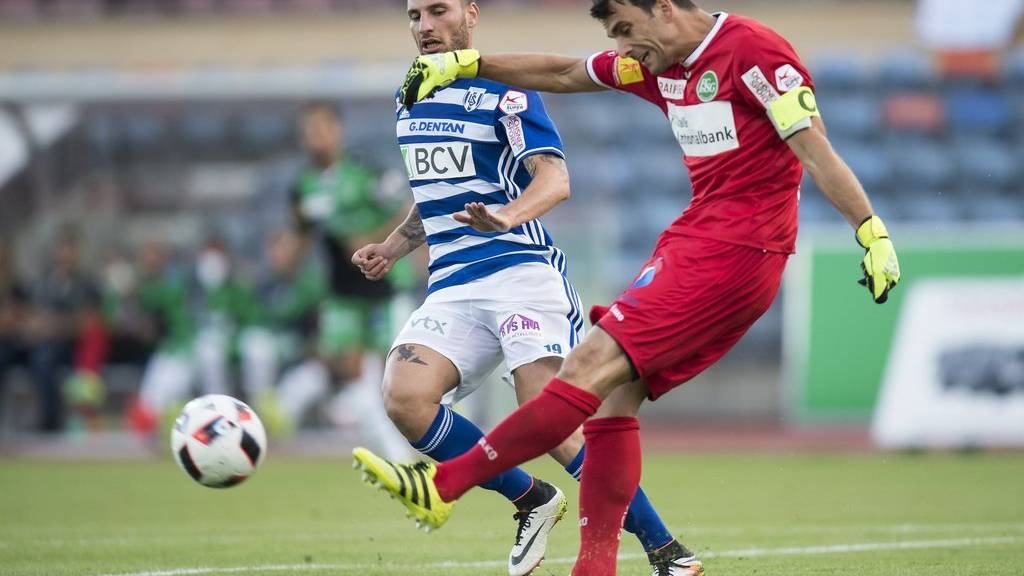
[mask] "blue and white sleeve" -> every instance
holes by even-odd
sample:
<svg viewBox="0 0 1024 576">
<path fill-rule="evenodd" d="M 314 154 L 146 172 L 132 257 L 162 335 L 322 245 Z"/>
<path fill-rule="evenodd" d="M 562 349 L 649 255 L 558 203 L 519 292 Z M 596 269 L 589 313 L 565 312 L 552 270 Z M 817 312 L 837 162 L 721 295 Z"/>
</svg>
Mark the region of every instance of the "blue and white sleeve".
<svg viewBox="0 0 1024 576">
<path fill-rule="evenodd" d="M 552 154 L 564 158 L 565 156 L 561 139 L 556 127 L 547 113 L 540 95 L 536 92 L 509 90 L 502 96 L 496 111 L 497 118 L 496 131 L 499 138 L 510 147 L 517 161 L 538 153 Z"/>
</svg>

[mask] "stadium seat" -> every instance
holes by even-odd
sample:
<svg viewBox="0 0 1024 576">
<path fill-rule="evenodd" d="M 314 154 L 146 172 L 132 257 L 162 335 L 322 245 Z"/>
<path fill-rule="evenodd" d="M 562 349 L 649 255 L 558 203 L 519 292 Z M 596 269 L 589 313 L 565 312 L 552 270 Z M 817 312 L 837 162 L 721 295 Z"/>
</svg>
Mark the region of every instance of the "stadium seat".
<svg viewBox="0 0 1024 576">
<path fill-rule="evenodd" d="M 888 143 L 888 155 L 893 163 L 894 184 L 902 189 L 915 188 L 930 190 L 949 190 L 955 182 L 956 172 L 956 163 L 951 150 L 947 147 L 934 141 L 913 139 L 894 139 Z"/>
<path fill-rule="evenodd" d="M 912 189 L 898 190 L 892 197 L 894 220 L 918 222 L 952 222 L 965 219 L 966 215 L 957 205 L 954 198 L 947 193 L 932 190 Z"/>
<path fill-rule="evenodd" d="M 189 107 L 183 112 L 178 125 L 182 142 L 186 146 L 186 150 L 193 150 L 206 153 L 219 149 L 226 144 L 229 121 L 225 110 L 207 105 L 199 107 Z"/>
<path fill-rule="evenodd" d="M 956 90 L 945 99 L 946 115 L 948 122 L 948 128 L 955 134 L 1002 134 L 1007 132 L 1011 129 L 1012 115 L 1009 101 L 1000 93 L 992 90 L 973 89 L 975 90 Z"/>
<path fill-rule="evenodd" d="M 960 179 L 959 188 L 968 195 L 977 192 L 1006 190 L 1018 183 L 1022 169 L 1019 160 L 1014 158 L 1013 150 L 1003 143 L 996 140 L 976 137 L 959 139 L 954 145 Z"/>
<path fill-rule="evenodd" d="M 819 94 L 828 93 L 849 93 L 863 90 L 869 88 L 872 81 L 866 70 L 857 60 L 855 54 L 837 52 L 820 57 L 810 66 L 812 75 Z"/>
<path fill-rule="evenodd" d="M 160 149 L 166 149 L 170 143 L 167 137 L 168 128 L 166 119 L 161 111 L 153 109 L 131 111 L 120 118 L 125 141 L 130 148 L 131 153 L 137 156 L 152 153 Z"/>
<path fill-rule="evenodd" d="M 652 146 L 631 148 L 627 158 L 629 174 L 627 187 L 635 183 L 643 189 L 645 194 L 659 194 L 679 198 L 688 199 L 690 192 L 690 183 L 686 168 L 683 164 L 681 151 L 675 144 L 660 146 Z"/>
<path fill-rule="evenodd" d="M 116 121 L 111 113 L 96 111 L 87 116 L 83 125 L 83 135 L 90 149 L 94 151 L 97 157 L 105 159 L 112 159 L 119 141 L 119 134 Z"/>
<path fill-rule="evenodd" d="M 880 131 L 882 111 L 880 102 L 873 97 L 855 95 L 828 97 L 826 96 L 819 98 L 819 105 L 830 134 L 838 138 L 857 139 L 869 139 L 878 135 Z"/>
<path fill-rule="evenodd" d="M 1024 46 L 1020 46 L 1005 57 L 1004 62 L 1004 76 L 1007 82 L 1018 87 L 1024 87 Z"/>
<path fill-rule="evenodd" d="M 884 125 L 887 130 L 894 133 L 907 132 L 922 134 L 935 134 L 944 129 L 946 124 L 945 109 L 943 104 L 935 94 L 922 91 L 907 91 L 895 93 L 887 97 L 883 103 L 883 113 Z"/>
<path fill-rule="evenodd" d="M 262 108 L 247 109 L 240 117 L 238 123 L 238 139 L 237 144 L 241 150 L 250 154 L 262 154 L 294 145 L 294 122 L 292 116 L 282 109 L 275 107 Z"/>
<path fill-rule="evenodd" d="M 878 73 L 879 86 L 884 89 L 890 89 L 894 90 L 911 88 L 918 89 L 928 88 L 934 86 L 936 79 L 935 71 L 927 55 L 917 50 L 901 48 L 880 56 L 880 63 Z"/>
<path fill-rule="evenodd" d="M 801 186 L 799 210 L 799 220 L 803 223 L 840 223 L 843 219 L 839 212 L 834 208 L 823 194 L 813 186 Z"/>
<path fill-rule="evenodd" d="M 868 144 L 835 138 L 832 145 L 850 167 L 867 190 L 878 191 L 887 188 L 893 173 L 893 167 L 891 159 L 884 149 L 878 144 Z"/>
<path fill-rule="evenodd" d="M 1024 221 L 1024 204 L 1019 195 L 1013 196 L 987 192 L 963 194 L 959 203 L 960 207 L 967 219 L 993 222 Z"/>
<path fill-rule="evenodd" d="M 588 197 L 610 196 L 625 188 L 628 180 L 625 163 L 600 151 L 587 147 L 577 147 L 567 146 L 567 164 L 570 174 L 572 191 Z"/>
</svg>

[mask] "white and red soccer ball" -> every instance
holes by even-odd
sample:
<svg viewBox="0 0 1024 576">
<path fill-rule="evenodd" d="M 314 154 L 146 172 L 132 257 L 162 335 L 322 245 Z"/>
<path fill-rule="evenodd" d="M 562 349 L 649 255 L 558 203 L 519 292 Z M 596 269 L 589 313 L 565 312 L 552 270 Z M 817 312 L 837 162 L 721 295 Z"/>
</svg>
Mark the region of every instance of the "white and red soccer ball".
<svg viewBox="0 0 1024 576">
<path fill-rule="evenodd" d="M 260 419 L 250 407 L 241 401 L 226 395 L 211 394 L 194 399 L 185 406 L 175 422 L 171 435 L 171 449 L 176 462 L 195 481 L 205 486 L 216 488 L 227 488 L 241 483 L 254 473 L 266 455 L 266 434 Z"/>
</svg>

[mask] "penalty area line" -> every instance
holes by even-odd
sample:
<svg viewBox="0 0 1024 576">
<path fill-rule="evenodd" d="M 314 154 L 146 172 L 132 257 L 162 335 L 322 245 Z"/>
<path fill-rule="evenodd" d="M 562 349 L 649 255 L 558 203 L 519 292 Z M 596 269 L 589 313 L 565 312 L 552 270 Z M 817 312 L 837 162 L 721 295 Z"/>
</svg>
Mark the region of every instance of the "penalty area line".
<svg viewBox="0 0 1024 576">
<path fill-rule="evenodd" d="M 1024 537 L 991 537 L 987 538 L 971 538 L 857 543 L 803 547 L 755 548 L 713 551 L 707 551 L 700 554 L 701 559 L 778 556 L 793 556 L 909 550 L 1012 544 L 1024 542 Z M 496 561 L 448 561 L 413 565 L 382 563 L 317 563 L 224 567 L 199 567 L 103 574 L 98 576 L 199 576 L 215 574 L 333 571 L 349 572 L 383 568 L 406 569 L 444 569 L 497 568 L 506 566 L 506 560 Z M 575 561 L 575 557 L 546 558 L 545 564 L 570 564 Z M 620 560 L 646 559 L 646 555 L 631 553 L 618 555 Z"/>
</svg>

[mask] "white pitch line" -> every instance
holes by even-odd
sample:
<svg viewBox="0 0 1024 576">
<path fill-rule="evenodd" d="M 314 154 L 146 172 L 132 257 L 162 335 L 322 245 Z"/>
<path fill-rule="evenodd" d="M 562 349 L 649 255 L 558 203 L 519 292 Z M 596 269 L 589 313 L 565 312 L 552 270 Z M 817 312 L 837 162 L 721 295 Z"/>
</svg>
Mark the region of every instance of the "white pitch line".
<svg viewBox="0 0 1024 576">
<path fill-rule="evenodd" d="M 895 550 L 910 550 L 1024 543 L 1024 537 L 993 537 L 989 538 L 974 538 L 862 543 L 807 547 L 755 548 L 704 552 L 699 555 L 704 559 L 719 558 L 840 554 Z M 304 572 L 330 570 L 346 572 L 385 568 L 392 568 L 397 570 L 493 568 L 506 567 L 506 560 L 468 562 L 450 561 L 411 565 L 358 563 L 344 564 L 292 564 L 232 567 L 198 567 L 139 572 L 103 574 L 99 576 L 200 576 L 204 575 L 258 572 Z M 560 557 L 546 559 L 546 564 L 572 564 L 576 557 Z M 646 558 L 642 553 L 619 554 L 619 560 L 630 560 Z"/>
<path fill-rule="evenodd" d="M 822 525 L 780 526 L 769 525 L 746 527 L 670 527 L 672 533 L 688 536 L 708 534 L 740 536 L 754 534 L 813 534 L 858 535 L 868 538 L 870 533 L 909 535 L 922 535 L 946 532 L 959 533 L 962 537 L 967 533 L 1024 532 L 1024 523 L 1007 523 L 890 524 L 827 526 Z M 190 541 L 196 538 L 196 533 L 143 536 L 129 535 L 67 538 L 56 538 L 48 535 L 45 541 L 40 541 L 36 545 L 53 547 L 138 546 L 154 543 L 164 544 L 169 542 Z M 334 541 L 350 536 L 352 532 L 302 532 L 274 535 L 277 541 Z M 220 534 L 201 536 L 205 542 L 228 545 L 250 543 L 267 535 L 261 531 L 241 533 L 228 536 Z M 25 534 L 22 530 L 0 530 L 0 548 L 11 547 L 4 539 Z"/>
</svg>

